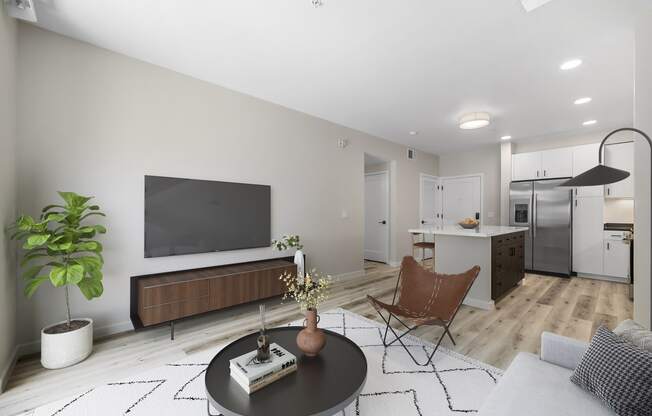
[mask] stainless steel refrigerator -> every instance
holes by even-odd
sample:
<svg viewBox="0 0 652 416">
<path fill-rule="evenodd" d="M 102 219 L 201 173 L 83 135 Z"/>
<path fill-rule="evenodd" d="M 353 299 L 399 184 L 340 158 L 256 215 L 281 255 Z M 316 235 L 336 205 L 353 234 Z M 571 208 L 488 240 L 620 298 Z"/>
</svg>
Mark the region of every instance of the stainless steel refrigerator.
<svg viewBox="0 0 652 416">
<path fill-rule="evenodd" d="M 572 246 L 572 194 L 570 189 L 558 186 L 566 180 L 557 180 L 533 181 L 512 182 L 510 186 L 510 226 L 525 226 L 530 227 L 525 242 L 525 269 L 531 271 L 570 276 L 571 272 Z"/>
</svg>

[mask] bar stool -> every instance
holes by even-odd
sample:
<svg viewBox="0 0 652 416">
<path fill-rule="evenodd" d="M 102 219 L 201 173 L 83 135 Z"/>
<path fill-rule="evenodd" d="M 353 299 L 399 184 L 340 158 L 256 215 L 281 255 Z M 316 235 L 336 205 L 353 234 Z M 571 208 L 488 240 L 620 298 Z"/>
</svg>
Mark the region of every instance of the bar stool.
<svg viewBox="0 0 652 416">
<path fill-rule="evenodd" d="M 432 255 L 432 270 L 435 271 L 435 255 L 434 251 L 435 247 L 435 243 L 425 241 L 425 234 L 413 232 L 411 233 L 412 237 L 412 255 L 416 258 L 415 254 L 415 250 L 421 249 L 422 253 L 421 260 L 421 265 L 424 266 L 425 264 L 425 250 L 427 249 L 431 251 Z"/>
</svg>

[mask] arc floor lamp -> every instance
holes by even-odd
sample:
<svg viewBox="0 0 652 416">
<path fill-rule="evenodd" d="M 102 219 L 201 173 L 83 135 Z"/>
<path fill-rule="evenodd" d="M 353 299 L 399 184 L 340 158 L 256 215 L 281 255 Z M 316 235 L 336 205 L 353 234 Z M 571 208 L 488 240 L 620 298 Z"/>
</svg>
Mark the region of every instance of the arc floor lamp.
<svg viewBox="0 0 652 416">
<path fill-rule="evenodd" d="M 611 184 L 623 180 L 629 176 L 629 172 L 603 165 L 603 148 L 607 140 L 612 136 L 620 132 L 627 131 L 638 133 L 646 139 L 651 149 L 651 159 L 652 157 L 652 139 L 645 133 L 639 129 L 631 128 L 620 128 L 609 133 L 602 141 L 599 148 L 599 165 L 563 183 L 561 186 L 574 187 L 594 186 Z M 652 240 L 650 243 L 651 249 L 651 253 L 650 257 L 652 260 Z M 651 220 L 651 241 L 652 239 L 652 217 Z M 651 180 L 651 199 L 652 197 L 652 178 Z M 650 318 L 652 321 L 652 310 Z"/>
</svg>

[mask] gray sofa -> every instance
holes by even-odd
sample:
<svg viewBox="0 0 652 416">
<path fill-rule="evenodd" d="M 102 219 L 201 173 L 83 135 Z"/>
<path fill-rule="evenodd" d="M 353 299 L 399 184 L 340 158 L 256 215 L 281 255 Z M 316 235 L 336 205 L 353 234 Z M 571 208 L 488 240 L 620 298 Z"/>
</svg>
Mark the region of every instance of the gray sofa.
<svg viewBox="0 0 652 416">
<path fill-rule="evenodd" d="M 572 383 L 569 378 L 589 344 L 555 334 L 544 332 L 541 338 L 541 357 L 528 353 L 519 353 L 478 412 L 479 416 L 585 416 L 617 415 L 605 406 L 594 396 Z"/>
</svg>

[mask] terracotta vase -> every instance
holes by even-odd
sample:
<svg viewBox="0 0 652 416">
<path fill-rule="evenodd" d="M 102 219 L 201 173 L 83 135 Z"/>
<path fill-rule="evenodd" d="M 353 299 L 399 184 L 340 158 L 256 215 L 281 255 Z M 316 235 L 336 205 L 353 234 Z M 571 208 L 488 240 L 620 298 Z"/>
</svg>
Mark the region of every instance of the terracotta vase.
<svg viewBox="0 0 652 416">
<path fill-rule="evenodd" d="M 317 328 L 317 324 L 319 320 L 316 309 L 310 309 L 306 310 L 305 328 L 298 333 L 297 338 L 297 346 L 307 357 L 315 357 L 324 347 L 326 343 L 326 337 L 322 330 Z"/>
</svg>

